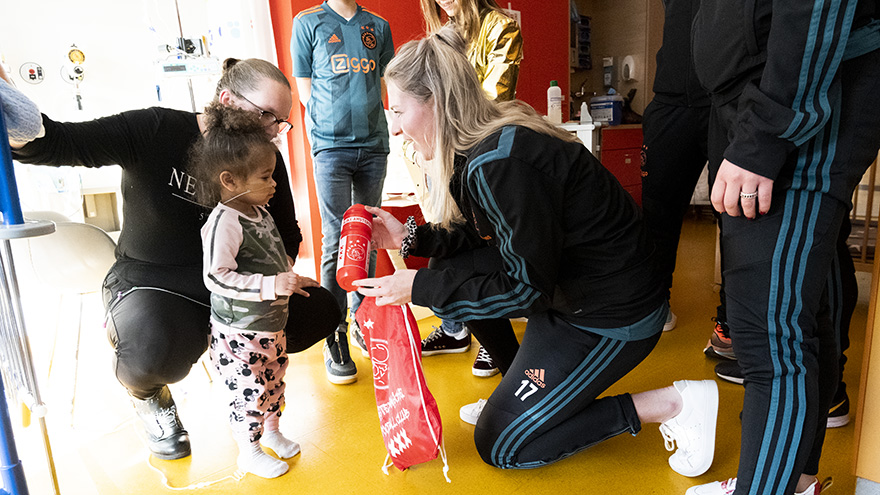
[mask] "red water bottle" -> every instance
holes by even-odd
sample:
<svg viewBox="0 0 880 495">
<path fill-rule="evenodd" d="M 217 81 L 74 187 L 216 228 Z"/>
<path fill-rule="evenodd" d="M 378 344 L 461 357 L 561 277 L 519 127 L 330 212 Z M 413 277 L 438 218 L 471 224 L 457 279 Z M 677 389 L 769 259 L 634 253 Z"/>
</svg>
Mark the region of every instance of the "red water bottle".
<svg viewBox="0 0 880 495">
<path fill-rule="evenodd" d="M 343 217 L 338 253 L 336 280 L 340 287 L 349 292 L 356 290 L 356 286 L 352 285 L 353 281 L 368 277 L 368 268 L 370 257 L 370 246 L 372 234 L 372 215 L 368 213 L 363 205 L 356 204 L 348 208 Z"/>
</svg>

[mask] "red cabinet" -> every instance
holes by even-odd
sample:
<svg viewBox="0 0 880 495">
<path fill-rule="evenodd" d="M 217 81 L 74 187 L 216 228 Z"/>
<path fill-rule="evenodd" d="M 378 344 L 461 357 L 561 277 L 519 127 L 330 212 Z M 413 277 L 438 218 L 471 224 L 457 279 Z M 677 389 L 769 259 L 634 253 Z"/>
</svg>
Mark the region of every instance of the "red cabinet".
<svg viewBox="0 0 880 495">
<path fill-rule="evenodd" d="M 601 128 L 600 161 L 618 180 L 621 184 L 633 197 L 637 204 L 641 205 L 641 151 L 643 138 L 641 125 L 622 125 Z"/>
</svg>

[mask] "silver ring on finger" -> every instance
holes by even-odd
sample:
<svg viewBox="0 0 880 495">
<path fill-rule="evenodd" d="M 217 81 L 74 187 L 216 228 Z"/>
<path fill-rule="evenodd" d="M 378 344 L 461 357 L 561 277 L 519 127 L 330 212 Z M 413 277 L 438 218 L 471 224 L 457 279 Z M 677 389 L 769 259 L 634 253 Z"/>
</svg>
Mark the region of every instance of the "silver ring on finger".
<svg viewBox="0 0 880 495">
<path fill-rule="evenodd" d="M 741 199 L 753 199 L 757 197 L 758 193 L 756 190 L 755 192 L 749 193 L 740 192 L 739 196 L 740 196 Z"/>
</svg>

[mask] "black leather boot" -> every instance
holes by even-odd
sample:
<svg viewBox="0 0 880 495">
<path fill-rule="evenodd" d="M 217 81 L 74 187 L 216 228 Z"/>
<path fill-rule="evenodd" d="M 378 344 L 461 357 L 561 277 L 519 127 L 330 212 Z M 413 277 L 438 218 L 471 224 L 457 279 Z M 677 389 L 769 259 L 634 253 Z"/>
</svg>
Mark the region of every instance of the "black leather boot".
<svg viewBox="0 0 880 495">
<path fill-rule="evenodd" d="M 152 397 L 145 399 L 132 398 L 132 402 L 145 430 L 149 449 L 156 458 L 170 460 L 186 457 L 192 453 L 187 431 L 183 427 L 179 419 L 174 401 L 167 386 L 165 386 Z"/>
</svg>

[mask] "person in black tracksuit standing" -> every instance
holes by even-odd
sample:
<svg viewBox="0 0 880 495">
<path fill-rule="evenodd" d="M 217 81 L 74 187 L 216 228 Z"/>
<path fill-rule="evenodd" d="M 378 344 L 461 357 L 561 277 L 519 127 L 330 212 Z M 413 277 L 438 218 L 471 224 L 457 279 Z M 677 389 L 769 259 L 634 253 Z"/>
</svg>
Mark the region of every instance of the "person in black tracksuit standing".
<svg viewBox="0 0 880 495">
<path fill-rule="evenodd" d="M 642 361 L 656 345 L 667 315 L 666 292 L 655 269 L 652 247 L 635 201 L 573 135 L 547 122 L 531 108 L 516 102 L 488 101 L 464 55 L 464 41 L 451 26 L 424 39 L 403 45 L 386 70 L 393 133 L 413 142 L 414 149 L 425 158 L 427 173 L 438 184 L 451 184 L 450 188 L 432 188 L 435 223 L 417 227 L 408 221 L 406 227 L 383 210 L 374 208 L 373 237 L 376 247 L 444 259 L 445 267 L 398 271 L 391 276 L 355 281 L 363 295 L 375 297 L 378 305 L 412 303 L 431 308 L 438 316 L 462 321 L 528 316 L 528 322 L 521 346 L 500 383 L 479 414 L 474 435 L 477 449 L 485 463 L 502 468 L 535 468 L 554 462 L 623 432 L 638 433 L 643 423 L 658 422 L 665 437 L 679 446 L 668 462 L 675 471 L 691 477 L 706 471 L 712 463 L 718 394 L 714 381 L 680 381 L 669 387 L 637 394 L 597 397 Z M 475 252 L 468 224 L 490 245 Z M 496 334 L 477 334 L 477 338 L 489 347 Z"/>
<path fill-rule="evenodd" d="M 694 73 L 691 49 L 691 27 L 693 18 L 699 7 L 699 0 L 663 0 L 665 11 L 662 45 L 657 54 L 657 69 L 653 86 L 654 96 L 644 112 L 642 127 L 644 132 L 642 174 L 642 205 L 646 223 L 657 248 L 657 262 L 667 288 L 671 287 L 682 222 L 696 185 L 708 158 L 708 130 L 710 99 Z M 726 328 L 722 293 L 717 315 L 718 324 Z M 674 321 L 667 325 L 670 331 Z"/>
<path fill-rule="evenodd" d="M 710 122 L 710 165 L 716 173 L 711 196 L 714 207 L 722 213 L 725 281 L 729 321 L 735 353 L 743 369 L 746 387 L 742 419 L 742 443 L 735 493 L 787 494 L 819 492 L 817 474 L 828 408 L 837 384 L 838 340 L 830 317 L 827 292 L 839 229 L 850 207 L 853 190 L 878 151 L 880 126 L 880 18 L 877 0 L 829 0 L 824 2 L 703 0 L 694 25 L 695 68 L 713 101 Z M 693 488 L 688 493 L 731 493 L 719 490 Z"/>
<path fill-rule="evenodd" d="M 657 54 L 657 70 L 653 84 L 654 96 L 645 111 L 643 122 L 642 205 L 646 224 L 657 249 L 657 262 L 667 288 L 671 288 L 683 218 L 702 170 L 708 159 L 708 133 L 711 100 L 696 75 L 693 64 L 692 25 L 700 4 L 700 0 L 662 0 L 665 8 L 663 43 Z M 846 216 L 838 240 L 832 298 L 834 308 L 838 308 L 835 320 L 841 338 L 840 367 L 840 380 L 832 406 L 838 413 L 828 421 L 831 428 L 848 424 L 849 403 L 842 373 L 846 359 L 844 352 L 849 346 L 849 324 L 858 296 L 854 265 L 846 242 L 852 228 Z M 716 308 L 715 329 L 704 351 L 707 356 L 736 360 L 730 341 L 722 276 L 720 303 Z M 723 361 L 715 369 L 720 378 L 741 382 L 741 373 L 736 362 Z M 670 331 L 675 318 L 663 328 Z"/>
</svg>

